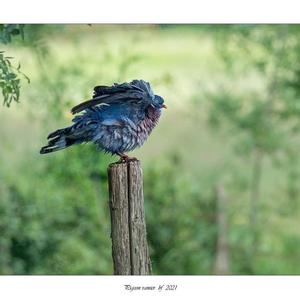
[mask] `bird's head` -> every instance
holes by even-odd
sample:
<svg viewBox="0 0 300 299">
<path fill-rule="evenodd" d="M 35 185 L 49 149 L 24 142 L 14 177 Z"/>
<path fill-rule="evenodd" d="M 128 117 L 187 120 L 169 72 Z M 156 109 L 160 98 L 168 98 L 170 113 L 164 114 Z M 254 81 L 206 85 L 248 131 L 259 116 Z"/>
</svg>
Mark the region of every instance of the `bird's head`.
<svg viewBox="0 0 300 299">
<path fill-rule="evenodd" d="M 155 95 L 154 95 L 151 105 L 153 107 L 157 109 L 160 109 L 165 108 L 166 110 L 167 106 L 164 104 L 164 100 L 161 96 Z"/>
</svg>

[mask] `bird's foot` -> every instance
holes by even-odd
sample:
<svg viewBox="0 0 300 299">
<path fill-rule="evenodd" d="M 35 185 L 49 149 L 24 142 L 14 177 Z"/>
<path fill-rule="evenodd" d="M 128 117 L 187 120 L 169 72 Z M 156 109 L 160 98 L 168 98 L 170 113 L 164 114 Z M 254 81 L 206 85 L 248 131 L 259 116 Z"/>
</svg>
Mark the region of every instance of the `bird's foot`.
<svg viewBox="0 0 300 299">
<path fill-rule="evenodd" d="M 129 157 L 128 155 L 122 154 L 118 154 L 120 157 L 120 161 L 119 159 L 118 163 L 124 163 L 124 162 L 126 163 L 132 161 L 137 161 L 137 158 L 133 157 Z"/>
</svg>

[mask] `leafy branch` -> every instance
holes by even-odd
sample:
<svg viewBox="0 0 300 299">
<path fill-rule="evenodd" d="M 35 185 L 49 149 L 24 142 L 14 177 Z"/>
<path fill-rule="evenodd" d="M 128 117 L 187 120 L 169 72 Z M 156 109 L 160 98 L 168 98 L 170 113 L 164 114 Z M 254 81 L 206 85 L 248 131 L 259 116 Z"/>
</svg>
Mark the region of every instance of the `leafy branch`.
<svg viewBox="0 0 300 299">
<path fill-rule="evenodd" d="M 19 102 L 20 92 L 20 80 L 19 75 L 21 75 L 26 79 L 28 83 L 30 83 L 30 79 L 22 72 L 20 70 L 21 67 L 20 62 L 17 67 L 14 67 L 11 62 L 12 57 L 7 57 L 5 56 L 3 51 L 0 51 L 0 87 L 2 90 L 2 94 L 4 99 L 4 103 L 2 103 L 8 107 L 9 107 L 12 101 Z"/>
<path fill-rule="evenodd" d="M 24 41 L 24 26 L 26 25 L 20 24 L 0 24 L 0 42 L 7 44 L 11 42 L 13 37 L 16 36 L 20 35 Z"/>
<path fill-rule="evenodd" d="M 19 102 L 20 94 L 20 74 L 30 83 L 29 79 L 24 73 L 20 71 L 21 66 L 19 62 L 18 67 L 14 67 L 11 62 L 12 57 L 5 56 L 4 51 L 0 51 L 0 87 L 4 100 L 3 105 L 9 107 L 12 101 Z M 13 37 L 18 35 L 22 37 L 22 40 L 24 40 L 24 25 L 20 24 L 0 24 L 0 43 L 7 44 L 11 42 Z"/>
</svg>

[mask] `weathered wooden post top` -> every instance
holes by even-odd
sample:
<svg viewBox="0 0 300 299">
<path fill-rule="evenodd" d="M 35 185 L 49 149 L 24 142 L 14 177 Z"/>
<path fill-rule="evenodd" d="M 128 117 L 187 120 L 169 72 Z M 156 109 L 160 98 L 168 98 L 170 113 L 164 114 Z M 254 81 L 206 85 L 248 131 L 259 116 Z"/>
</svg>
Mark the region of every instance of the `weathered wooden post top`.
<svg viewBox="0 0 300 299">
<path fill-rule="evenodd" d="M 142 169 L 138 160 L 132 160 L 127 162 L 118 162 L 109 165 L 108 170 L 109 194 L 109 203 L 111 218 L 112 253 L 114 266 L 114 275 L 146 275 L 151 274 L 151 264 L 148 249 L 146 234 L 146 227 L 144 211 L 143 182 Z"/>
</svg>

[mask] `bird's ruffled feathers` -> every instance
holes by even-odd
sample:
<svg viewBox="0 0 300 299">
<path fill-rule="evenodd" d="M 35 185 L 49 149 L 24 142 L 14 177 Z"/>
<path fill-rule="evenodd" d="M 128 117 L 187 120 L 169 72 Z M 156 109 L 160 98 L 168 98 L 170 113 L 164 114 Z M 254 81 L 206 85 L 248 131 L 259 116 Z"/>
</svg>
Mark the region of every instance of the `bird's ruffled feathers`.
<svg viewBox="0 0 300 299">
<path fill-rule="evenodd" d="M 40 153 L 45 154 L 63 149 L 72 145 L 91 141 L 95 143 L 99 149 L 114 154 L 132 150 L 138 146 L 141 146 L 157 123 L 160 116 L 160 110 L 153 107 L 152 102 L 155 97 L 149 83 L 143 80 L 134 80 L 129 83 L 115 84 L 111 87 L 107 86 L 95 86 L 94 91 L 93 98 L 78 105 L 72 108 L 72 113 L 75 114 L 84 111 L 84 112 L 74 117 L 72 126 L 62 129 L 57 130 L 48 136 L 48 144 L 41 149 Z"/>
<path fill-rule="evenodd" d="M 105 104 L 116 103 L 122 101 L 142 101 L 149 104 L 153 98 L 154 94 L 149 83 L 143 80 L 134 80 L 129 83 L 125 83 L 119 84 L 116 83 L 112 86 L 95 86 L 94 91 L 93 98 L 78 105 L 77 105 L 71 109 L 72 114 L 78 113 L 88 108 L 101 104 Z"/>
</svg>

